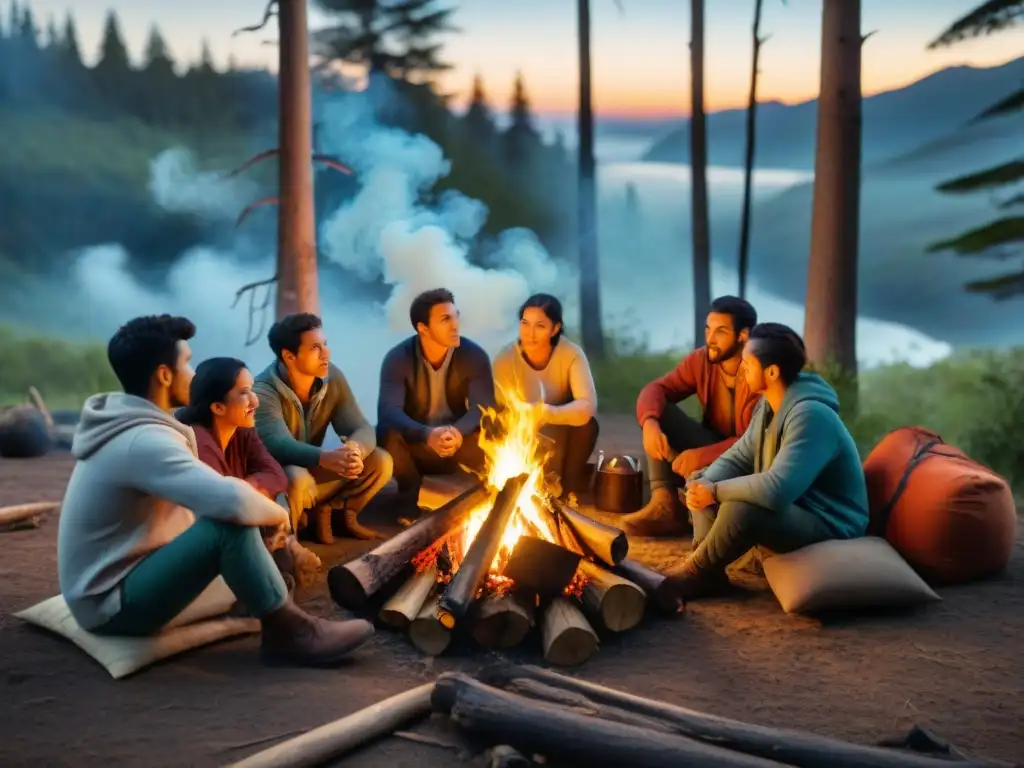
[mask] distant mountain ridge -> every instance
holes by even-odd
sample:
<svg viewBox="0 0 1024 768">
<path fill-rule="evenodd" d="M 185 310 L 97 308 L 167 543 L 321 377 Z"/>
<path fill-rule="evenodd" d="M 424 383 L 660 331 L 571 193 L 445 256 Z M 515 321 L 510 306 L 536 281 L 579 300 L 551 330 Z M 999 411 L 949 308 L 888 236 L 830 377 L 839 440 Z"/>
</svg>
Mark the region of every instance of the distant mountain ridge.
<svg viewBox="0 0 1024 768">
<path fill-rule="evenodd" d="M 1001 65 L 987 68 L 960 66 L 944 69 L 902 88 L 865 97 L 863 101 L 863 162 L 869 164 L 907 153 L 922 145 L 936 140 L 960 127 L 983 110 L 1018 88 L 1024 80 L 1024 56 Z M 813 170 L 817 103 L 815 99 L 794 105 L 769 102 L 760 103 L 757 116 L 757 168 Z M 735 109 L 708 114 L 709 164 L 721 166 L 742 166 L 745 141 L 746 109 Z M 689 124 L 685 123 L 655 142 L 641 159 L 651 162 L 689 163 Z"/>
</svg>

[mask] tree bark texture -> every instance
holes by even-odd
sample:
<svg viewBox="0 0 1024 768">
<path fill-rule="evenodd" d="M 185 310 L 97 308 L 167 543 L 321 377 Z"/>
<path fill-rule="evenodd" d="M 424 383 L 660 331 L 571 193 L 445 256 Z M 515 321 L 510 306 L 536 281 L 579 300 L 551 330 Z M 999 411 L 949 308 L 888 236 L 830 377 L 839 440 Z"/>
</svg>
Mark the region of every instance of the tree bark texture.
<svg viewBox="0 0 1024 768">
<path fill-rule="evenodd" d="M 595 359 L 602 359 L 605 353 L 600 290 L 600 268 L 598 247 L 597 220 L 596 165 L 594 151 L 594 128 L 591 74 L 591 28 L 589 0 L 577 0 L 579 91 L 578 122 L 578 239 L 580 279 L 580 314 L 582 343 L 587 355 Z"/>
<path fill-rule="evenodd" d="M 862 106 L 861 101 L 861 4 L 859 0 L 823 0 L 820 85 L 819 89 L 810 253 L 807 284 L 804 337 L 809 359 L 820 365 L 837 365 L 846 373 L 856 373 L 855 325 L 857 313 Z"/>
<path fill-rule="evenodd" d="M 710 288 L 710 231 L 707 180 L 707 139 L 704 95 L 704 0 L 691 0 L 691 33 L 690 54 L 691 76 L 690 159 L 691 179 L 691 228 L 694 313 L 694 349 L 704 345 L 704 330 L 711 301 Z"/>
<path fill-rule="evenodd" d="M 276 298 L 276 318 L 299 312 L 319 313 L 318 275 L 312 161 L 312 117 L 307 8 L 307 0 L 278 0 L 279 32 L 279 175 L 278 254 Z"/>
<path fill-rule="evenodd" d="M 764 41 L 760 37 L 759 32 L 763 0 L 755 0 L 755 9 L 752 33 L 752 61 L 746 121 L 746 143 L 744 164 L 745 168 L 738 261 L 738 294 L 740 298 L 746 298 L 749 267 L 749 248 L 752 213 L 752 184 L 755 160 L 756 142 L 757 88 L 760 49 Z"/>
</svg>

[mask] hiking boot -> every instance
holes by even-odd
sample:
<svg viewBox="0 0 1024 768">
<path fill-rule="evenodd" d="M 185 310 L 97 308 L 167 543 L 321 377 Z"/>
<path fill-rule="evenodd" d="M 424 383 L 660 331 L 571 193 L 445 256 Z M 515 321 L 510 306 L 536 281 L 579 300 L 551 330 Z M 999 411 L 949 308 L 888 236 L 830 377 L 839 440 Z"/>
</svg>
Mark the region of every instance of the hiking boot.
<svg viewBox="0 0 1024 768">
<path fill-rule="evenodd" d="M 652 491 L 651 498 L 647 505 L 637 512 L 624 516 L 617 526 L 629 536 L 638 537 L 659 537 L 685 534 L 686 528 L 682 521 L 684 510 L 678 499 L 676 491 L 671 488 L 657 488 Z"/>
<path fill-rule="evenodd" d="M 668 610 L 674 605 L 683 604 L 701 598 L 721 594 L 729 588 L 730 582 L 724 569 L 701 569 L 694 562 L 692 557 L 687 557 L 683 562 L 663 572 L 666 578 L 657 591 L 656 598 L 662 610 Z"/>
<path fill-rule="evenodd" d="M 332 525 L 332 508 L 328 505 L 319 505 L 309 511 L 315 539 L 320 543 L 326 545 L 330 545 L 335 543 Z"/>
<path fill-rule="evenodd" d="M 290 598 L 283 606 L 262 619 L 261 655 L 264 662 L 271 665 L 324 666 L 336 664 L 355 649 L 369 641 L 374 635 L 374 627 L 367 621 L 359 619 L 342 621 L 330 621 L 314 617 L 303 611 Z"/>
</svg>

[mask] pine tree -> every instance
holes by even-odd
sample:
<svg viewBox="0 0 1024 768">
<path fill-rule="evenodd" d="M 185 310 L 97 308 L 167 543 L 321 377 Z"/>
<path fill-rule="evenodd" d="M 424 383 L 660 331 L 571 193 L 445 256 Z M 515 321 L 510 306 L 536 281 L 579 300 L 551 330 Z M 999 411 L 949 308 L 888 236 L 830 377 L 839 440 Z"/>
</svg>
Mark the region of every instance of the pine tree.
<svg viewBox="0 0 1024 768">
<path fill-rule="evenodd" d="M 19 31 L 19 36 L 24 50 L 39 50 L 38 31 L 31 8 L 26 5 L 23 9 L 20 22 L 18 27 Z"/>
<path fill-rule="evenodd" d="M 173 61 L 171 57 L 165 40 L 157 25 L 153 24 L 150 29 L 144 54 L 143 69 L 152 75 L 161 74 L 159 75 L 173 74 Z"/>
<path fill-rule="evenodd" d="M 479 146 L 486 148 L 491 146 L 495 138 L 495 127 L 491 109 L 487 102 L 482 79 L 480 75 L 476 75 L 474 79 L 471 99 L 463 120 L 464 126 L 468 137 Z"/>
<path fill-rule="evenodd" d="M 52 51 L 56 51 L 60 50 L 62 42 L 53 15 L 49 16 L 46 28 L 46 47 Z"/>
<path fill-rule="evenodd" d="M 315 52 L 329 61 L 340 61 L 365 67 L 371 76 L 381 73 L 397 79 L 413 79 L 452 68 L 438 57 L 442 46 L 436 41 L 440 34 L 457 30 L 449 22 L 456 8 L 439 4 L 437 0 L 399 0 L 393 3 L 382 0 L 318 0 L 317 4 L 335 22 L 334 26 L 321 30 L 315 38 Z"/>
<path fill-rule="evenodd" d="M 536 136 L 536 131 L 533 125 L 532 114 L 523 76 L 521 72 L 517 72 L 514 84 L 512 102 L 510 112 L 510 123 L 509 132 L 517 132 Z"/>
<path fill-rule="evenodd" d="M 62 45 L 64 53 L 70 63 L 80 66 L 82 62 L 76 24 L 74 19 L 69 11 L 65 17 L 62 39 Z"/>
<path fill-rule="evenodd" d="M 123 39 L 118 18 L 114 11 L 109 11 L 106 16 L 99 59 L 95 68 L 96 72 L 112 78 L 122 78 L 130 69 L 130 64 L 127 49 Z"/>
<path fill-rule="evenodd" d="M 994 205 L 999 212 L 993 220 L 958 235 L 930 245 L 928 253 L 951 251 L 962 256 L 986 255 L 1002 261 L 1023 254 L 1020 244 L 1024 242 L 1024 192 L 1019 191 Z M 968 39 L 1007 29 L 1024 18 L 1024 0 L 989 0 L 956 21 L 938 38 L 930 44 L 929 48 L 943 47 Z M 965 175 L 938 185 L 937 190 L 945 194 L 992 193 L 995 189 L 1018 186 L 1024 181 L 1024 160 L 1014 158 L 1005 163 Z M 1014 271 L 1004 272 L 991 278 L 972 282 L 965 286 L 968 291 L 988 294 L 997 301 L 1024 296 L 1024 264 Z M 976 116 L 974 123 L 1024 110 L 1024 86 Z"/>
<path fill-rule="evenodd" d="M 509 114 L 510 122 L 502 137 L 504 148 L 504 157 L 508 167 L 520 180 L 530 177 L 543 148 L 539 134 L 533 124 L 533 118 L 524 80 L 521 73 L 517 73 L 514 85 L 512 101 Z"/>
</svg>

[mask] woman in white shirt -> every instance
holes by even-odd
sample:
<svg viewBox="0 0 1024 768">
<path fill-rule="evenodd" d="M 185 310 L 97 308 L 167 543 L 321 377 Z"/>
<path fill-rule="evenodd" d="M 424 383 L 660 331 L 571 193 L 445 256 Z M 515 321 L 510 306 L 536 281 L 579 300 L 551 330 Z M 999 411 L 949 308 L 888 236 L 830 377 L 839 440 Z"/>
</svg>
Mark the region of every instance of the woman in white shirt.
<svg viewBox="0 0 1024 768">
<path fill-rule="evenodd" d="M 519 339 L 506 347 L 495 358 L 493 365 L 495 384 L 499 399 L 505 393 L 514 394 L 527 402 L 541 403 L 542 434 L 553 440 L 554 450 L 546 468 L 560 477 L 563 495 L 573 492 L 579 494 L 584 488 L 587 476 L 586 465 L 595 448 L 599 430 L 596 418 L 597 398 L 593 377 L 585 353 L 578 345 L 563 337 L 563 310 L 559 300 L 550 294 L 537 294 L 528 298 L 519 311 Z"/>
</svg>

